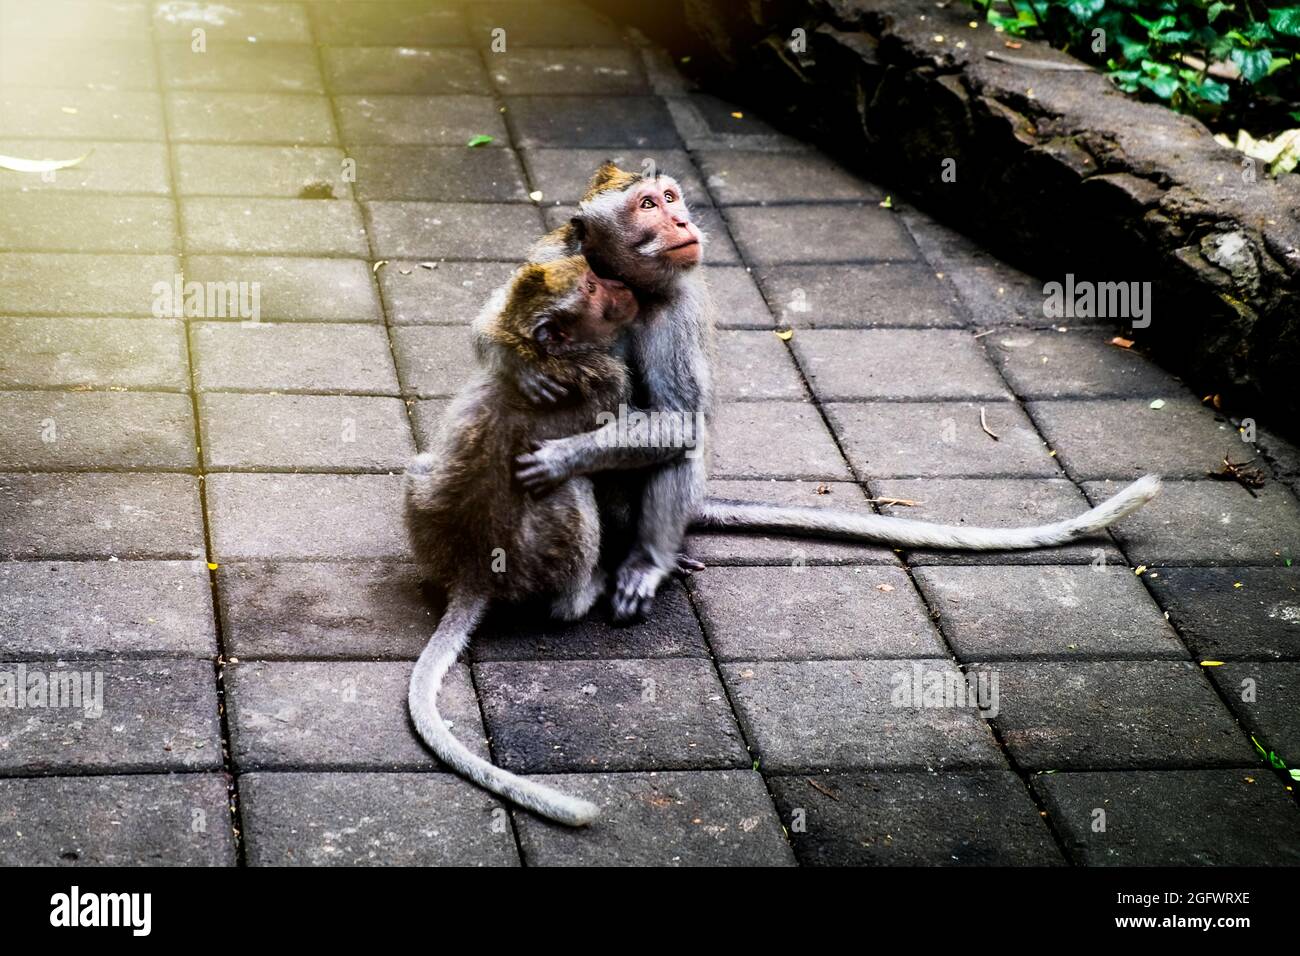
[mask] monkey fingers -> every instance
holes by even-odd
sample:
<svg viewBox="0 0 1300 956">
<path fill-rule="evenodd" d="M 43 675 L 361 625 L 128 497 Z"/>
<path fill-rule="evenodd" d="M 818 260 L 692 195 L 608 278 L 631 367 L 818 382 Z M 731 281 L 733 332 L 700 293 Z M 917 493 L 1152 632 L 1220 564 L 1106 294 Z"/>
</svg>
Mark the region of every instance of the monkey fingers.
<svg viewBox="0 0 1300 956">
<path fill-rule="evenodd" d="M 695 573 L 705 570 L 706 566 L 704 563 L 690 557 L 684 553 L 679 553 L 676 557 L 676 565 L 675 570 L 680 574 L 684 576 L 689 576 Z"/>
<path fill-rule="evenodd" d="M 536 443 L 534 452 L 517 456 L 515 460 L 517 466 L 516 477 L 526 490 L 533 494 L 542 494 L 550 491 L 572 476 L 558 456 L 547 451 L 544 443 Z"/>
<path fill-rule="evenodd" d="M 527 367 L 520 370 L 517 376 L 518 385 L 520 390 L 527 400 L 537 405 L 555 404 L 568 395 L 568 388 L 556 382 L 548 376 L 533 369 Z"/>
<path fill-rule="evenodd" d="M 614 619 L 620 623 L 645 618 L 651 610 L 658 587 L 665 573 L 653 564 L 638 562 L 625 564 L 618 571 L 615 590 L 611 600 Z"/>
</svg>

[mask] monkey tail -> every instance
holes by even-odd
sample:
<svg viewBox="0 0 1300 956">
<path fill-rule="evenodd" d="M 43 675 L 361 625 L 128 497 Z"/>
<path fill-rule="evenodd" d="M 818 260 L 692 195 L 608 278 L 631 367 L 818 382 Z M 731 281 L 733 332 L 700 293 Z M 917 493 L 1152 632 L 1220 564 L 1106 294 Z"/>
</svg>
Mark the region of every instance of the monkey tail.
<svg viewBox="0 0 1300 956">
<path fill-rule="evenodd" d="M 904 518 L 871 514 L 861 515 L 802 506 L 785 507 L 707 497 L 693 523 L 699 528 L 807 532 L 822 536 L 881 543 L 896 546 L 964 550 L 1004 550 L 1025 549 L 1064 544 L 1099 531 L 1144 505 L 1158 494 L 1161 484 L 1157 475 L 1146 475 L 1117 492 L 1112 498 L 1078 516 L 1051 524 L 1024 528 L 993 529 L 935 524 Z"/>
<path fill-rule="evenodd" d="M 589 824 L 598 814 L 598 806 L 504 771 L 473 753 L 452 734 L 437 710 L 437 696 L 445 675 L 467 644 L 471 634 L 485 612 L 488 602 L 486 598 L 469 596 L 459 589 L 452 589 L 445 612 L 429 642 L 421 654 L 412 673 L 409 690 L 409 710 L 419 734 L 442 762 L 481 786 L 545 817 L 573 826 Z"/>
</svg>

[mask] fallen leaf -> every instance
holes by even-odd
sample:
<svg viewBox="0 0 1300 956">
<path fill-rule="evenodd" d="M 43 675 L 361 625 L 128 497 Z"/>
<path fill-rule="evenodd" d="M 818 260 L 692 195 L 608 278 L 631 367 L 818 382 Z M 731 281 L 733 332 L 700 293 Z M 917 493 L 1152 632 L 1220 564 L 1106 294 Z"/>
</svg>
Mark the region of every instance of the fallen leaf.
<svg viewBox="0 0 1300 956">
<path fill-rule="evenodd" d="M 93 153 L 93 148 L 81 156 L 71 160 L 34 160 L 4 155 L 0 155 L 0 168 L 6 169 L 17 172 L 36 173 L 50 172 L 75 166 L 81 163 Z"/>
<path fill-rule="evenodd" d="M 788 341 L 792 339 L 794 332 L 792 329 L 779 329 L 781 330 L 776 330 L 774 334 L 783 341 Z"/>
<path fill-rule="evenodd" d="M 1150 403 L 1149 408 L 1156 410 L 1162 409 L 1166 404 L 1163 399 L 1156 399 Z"/>
<path fill-rule="evenodd" d="M 490 135 L 481 134 L 471 137 L 467 142 L 467 147 L 474 148 L 487 145 L 493 142 L 495 138 Z"/>
<path fill-rule="evenodd" d="M 543 197 L 543 192 L 539 190 L 536 190 L 529 193 L 529 198 L 533 201 L 538 203 L 542 201 Z"/>
<path fill-rule="evenodd" d="M 388 260 L 379 260 L 372 264 L 372 274 L 376 274 L 382 266 L 388 264 Z"/>
<path fill-rule="evenodd" d="M 883 583 L 876 586 L 876 589 L 886 593 L 895 590 L 894 586 L 886 583 Z"/>
<path fill-rule="evenodd" d="M 1118 336 L 1114 336 L 1110 341 L 1110 344 L 1121 348 L 1128 349 L 1132 347 L 1135 341 Z"/>
<path fill-rule="evenodd" d="M 1209 660 L 1205 660 L 1200 662 L 1201 666 L 1206 667 L 1213 667 L 1222 666 L 1224 662 L 1220 661 Z"/>
<path fill-rule="evenodd" d="M 879 203 L 879 208 L 891 209 L 893 208 L 892 195 L 886 197 L 883 201 Z"/>
</svg>

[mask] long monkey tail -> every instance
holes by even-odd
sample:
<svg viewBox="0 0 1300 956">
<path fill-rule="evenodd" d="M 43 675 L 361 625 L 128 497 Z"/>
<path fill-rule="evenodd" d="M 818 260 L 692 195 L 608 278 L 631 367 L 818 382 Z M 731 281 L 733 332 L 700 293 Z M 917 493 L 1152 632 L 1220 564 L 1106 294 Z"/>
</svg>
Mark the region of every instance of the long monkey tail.
<svg viewBox="0 0 1300 956">
<path fill-rule="evenodd" d="M 1157 475 L 1146 475 L 1119 491 L 1107 501 L 1071 519 L 1035 527 L 996 529 L 934 524 L 905 518 L 868 514 L 861 515 L 804 506 L 782 506 L 706 498 L 694 522 L 695 528 L 761 530 L 814 534 L 908 547 L 968 550 L 1006 550 L 1034 548 L 1068 543 L 1099 531 L 1144 505 L 1158 494 L 1161 484 Z"/>
<path fill-rule="evenodd" d="M 437 710 L 437 696 L 445 675 L 467 644 L 470 636 L 485 612 L 488 602 L 486 598 L 468 596 L 458 589 L 453 589 L 445 612 L 429 642 L 421 654 L 412 673 L 409 690 L 409 710 L 419 734 L 442 762 L 486 789 L 552 820 L 573 826 L 587 825 L 598 815 L 598 806 L 517 776 L 494 765 L 473 753 L 452 734 Z"/>
</svg>

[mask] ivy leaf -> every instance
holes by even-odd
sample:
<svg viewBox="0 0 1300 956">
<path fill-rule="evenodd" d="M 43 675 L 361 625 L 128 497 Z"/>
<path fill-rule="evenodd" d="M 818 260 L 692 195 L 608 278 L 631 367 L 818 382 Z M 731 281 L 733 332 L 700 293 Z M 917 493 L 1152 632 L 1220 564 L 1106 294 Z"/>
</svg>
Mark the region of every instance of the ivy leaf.
<svg viewBox="0 0 1300 956">
<path fill-rule="evenodd" d="M 1271 51 L 1267 49 L 1249 50 L 1238 48 L 1233 50 L 1230 56 L 1231 61 L 1237 66 L 1246 82 L 1254 83 L 1267 75 L 1273 59 Z"/>
<path fill-rule="evenodd" d="M 1269 20 L 1272 27 L 1277 33 L 1293 37 L 1300 37 L 1300 6 L 1295 6 L 1269 10 Z"/>
<path fill-rule="evenodd" d="M 1207 76 L 1204 81 L 1190 81 L 1187 86 L 1194 96 L 1209 103 L 1218 104 L 1226 103 L 1230 97 L 1230 87 L 1226 84 Z"/>
<path fill-rule="evenodd" d="M 1214 2 L 1207 8 L 1207 21 L 1212 24 L 1220 14 L 1233 8 L 1231 4 L 1219 2 Z"/>
<path fill-rule="evenodd" d="M 1082 22 L 1086 22 L 1102 11 L 1105 6 L 1105 0 L 1067 0 L 1066 8 L 1076 19 Z"/>
<path fill-rule="evenodd" d="M 1154 77 L 1144 76 L 1139 78 L 1138 82 L 1150 90 L 1162 99 L 1171 99 L 1180 86 L 1176 78 L 1169 76 L 1158 76 Z"/>
</svg>

